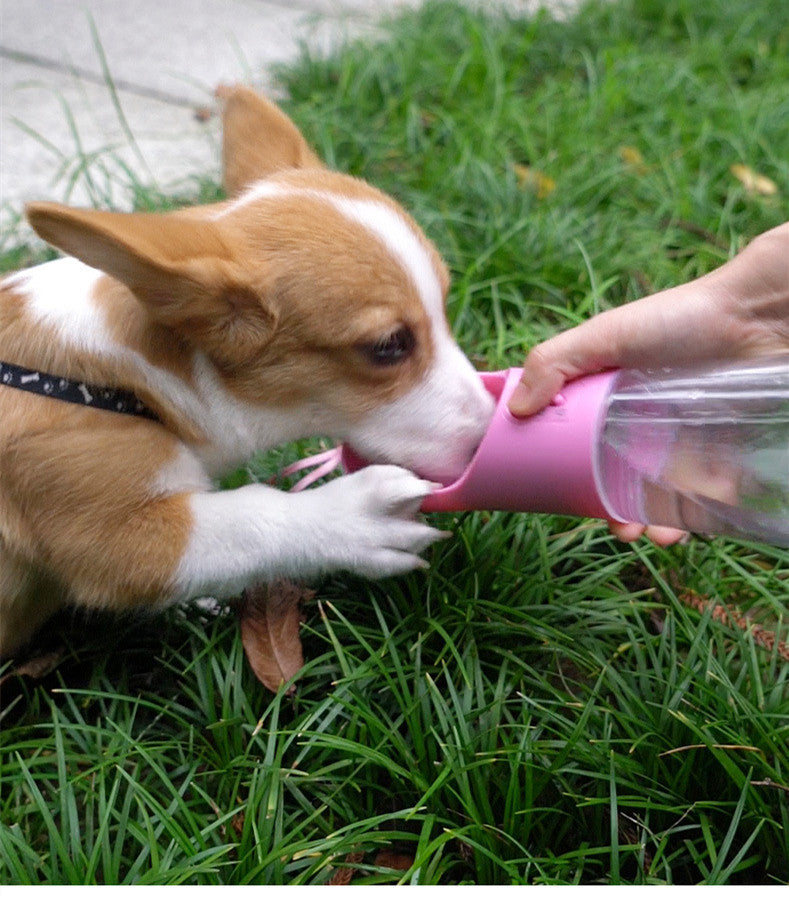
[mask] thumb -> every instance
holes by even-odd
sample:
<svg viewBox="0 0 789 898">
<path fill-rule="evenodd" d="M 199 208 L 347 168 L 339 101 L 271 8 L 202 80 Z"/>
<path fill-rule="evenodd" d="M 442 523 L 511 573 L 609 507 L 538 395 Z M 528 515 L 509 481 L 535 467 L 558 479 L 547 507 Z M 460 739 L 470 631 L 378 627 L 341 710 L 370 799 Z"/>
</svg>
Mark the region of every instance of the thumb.
<svg viewBox="0 0 789 898">
<path fill-rule="evenodd" d="M 526 417 L 540 411 L 559 392 L 566 381 L 566 377 L 557 362 L 553 359 L 547 344 L 543 344 L 530 352 L 526 358 L 521 379 L 510 397 L 508 405 L 509 410 L 515 417 Z"/>
<path fill-rule="evenodd" d="M 526 417 L 539 411 L 546 406 L 567 382 L 585 374 L 591 374 L 613 364 L 607 357 L 608 353 L 601 353 L 599 336 L 599 319 L 591 319 L 577 327 L 551 338 L 530 351 L 525 361 L 522 376 L 508 403 L 509 410 L 515 417 Z"/>
</svg>

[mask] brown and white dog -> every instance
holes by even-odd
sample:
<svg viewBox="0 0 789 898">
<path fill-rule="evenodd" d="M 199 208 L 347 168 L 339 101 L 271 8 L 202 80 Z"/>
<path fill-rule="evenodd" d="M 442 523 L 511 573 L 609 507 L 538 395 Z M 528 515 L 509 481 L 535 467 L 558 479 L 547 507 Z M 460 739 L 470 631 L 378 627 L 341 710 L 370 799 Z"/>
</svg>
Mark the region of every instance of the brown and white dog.
<svg viewBox="0 0 789 898">
<path fill-rule="evenodd" d="M 133 391 L 159 421 L 73 404 L 0 385 L 0 655 L 14 653 L 46 618 L 65 603 L 115 609 L 144 608 L 204 595 L 231 597 L 253 581 L 285 576 L 302 578 L 341 568 L 377 578 L 423 566 L 419 553 L 441 535 L 416 515 L 432 481 L 459 475 L 486 429 L 493 402 L 450 334 L 443 309 L 449 278 L 437 250 L 395 201 L 360 180 L 327 170 L 281 110 L 244 87 L 225 93 L 223 160 L 227 202 L 158 214 L 103 212 L 41 203 L 28 206 L 28 218 L 39 235 L 69 256 L 6 277 L 0 284 L 0 360 L 66 379 Z M 261 484 L 216 492 L 212 479 L 275 444 L 319 433 L 348 443 L 377 465 L 303 493 L 291 495 Z"/>
</svg>

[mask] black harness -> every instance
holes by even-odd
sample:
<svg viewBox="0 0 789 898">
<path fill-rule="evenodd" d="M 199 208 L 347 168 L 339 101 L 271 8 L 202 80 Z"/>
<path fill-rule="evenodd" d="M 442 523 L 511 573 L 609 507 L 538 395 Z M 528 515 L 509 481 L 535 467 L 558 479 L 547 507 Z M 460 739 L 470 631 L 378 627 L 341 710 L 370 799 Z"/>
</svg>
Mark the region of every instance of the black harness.
<svg viewBox="0 0 789 898">
<path fill-rule="evenodd" d="M 53 375 L 0 361 L 0 385 L 75 404 L 97 409 L 136 416 L 158 421 L 158 416 L 144 405 L 142 401 L 131 391 L 97 386 Z"/>
</svg>

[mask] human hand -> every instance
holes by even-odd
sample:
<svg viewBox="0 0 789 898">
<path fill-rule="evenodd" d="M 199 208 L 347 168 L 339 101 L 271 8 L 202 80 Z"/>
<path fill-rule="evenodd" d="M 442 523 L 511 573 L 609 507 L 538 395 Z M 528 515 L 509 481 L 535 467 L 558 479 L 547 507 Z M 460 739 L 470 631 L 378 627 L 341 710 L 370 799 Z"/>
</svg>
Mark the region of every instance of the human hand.
<svg viewBox="0 0 789 898">
<path fill-rule="evenodd" d="M 789 349 L 789 222 L 756 237 L 747 248 L 721 267 L 696 280 L 603 313 L 538 345 L 527 355 L 521 381 L 509 401 L 509 409 L 517 418 L 531 415 L 543 408 L 569 380 L 605 369 L 624 367 L 664 367 L 715 360 L 728 361 Z M 629 542 L 645 532 L 655 543 L 668 544 L 682 536 L 679 530 L 638 525 L 611 523 L 612 532 Z"/>
</svg>

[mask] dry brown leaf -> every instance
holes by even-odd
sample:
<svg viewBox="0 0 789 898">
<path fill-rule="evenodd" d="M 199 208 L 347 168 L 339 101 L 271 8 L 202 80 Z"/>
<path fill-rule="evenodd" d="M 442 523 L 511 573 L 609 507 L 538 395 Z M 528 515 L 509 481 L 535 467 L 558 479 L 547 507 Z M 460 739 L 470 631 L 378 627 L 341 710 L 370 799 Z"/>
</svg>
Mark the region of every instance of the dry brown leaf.
<svg viewBox="0 0 789 898">
<path fill-rule="evenodd" d="M 741 183 L 744 187 L 747 193 L 752 195 L 769 196 L 775 195 L 778 191 L 776 183 L 769 178 L 755 171 L 748 166 L 738 163 L 730 166 L 730 171 Z"/>
<path fill-rule="evenodd" d="M 245 821 L 245 814 L 243 810 L 239 810 L 231 819 L 231 826 L 235 835 L 238 839 L 242 839 Z"/>
<path fill-rule="evenodd" d="M 350 884 L 358 871 L 354 868 L 364 860 L 364 851 L 355 851 L 346 855 L 343 862 L 346 866 L 338 868 L 329 881 L 327 885 L 337 885 L 346 886 Z"/>
<path fill-rule="evenodd" d="M 395 852 L 387 849 L 381 849 L 376 855 L 372 864 L 377 867 L 399 871 L 406 871 L 410 869 L 413 864 L 415 859 L 413 855 Z"/>
<path fill-rule="evenodd" d="M 514 169 L 519 186 L 523 189 L 528 189 L 534 191 L 539 199 L 542 199 L 554 192 L 557 186 L 556 181 L 551 177 L 542 172 L 537 170 L 530 166 L 521 164 L 515 164 Z"/>
<path fill-rule="evenodd" d="M 54 670 L 65 654 L 65 650 L 61 648 L 45 654 L 32 657 L 0 678 L 0 686 L 14 677 L 24 676 L 36 681 L 42 679 Z"/>
<path fill-rule="evenodd" d="M 242 643 L 249 663 L 258 679 L 272 692 L 277 692 L 282 684 L 297 674 L 304 664 L 300 637 L 301 603 L 313 598 L 315 593 L 301 585 L 288 581 L 277 581 L 270 584 L 262 584 L 244 591 L 239 610 Z M 296 690 L 292 685 L 287 694 Z"/>
<path fill-rule="evenodd" d="M 413 855 L 393 851 L 389 849 L 381 849 L 376 854 L 372 863 L 376 867 L 387 870 L 398 871 L 407 871 L 412 867 L 415 859 Z M 365 855 L 364 851 L 355 851 L 346 855 L 343 861 L 343 866 L 338 868 L 327 883 L 331 885 L 348 885 L 358 878 L 359 872 L 356 867 L 363 862 Z"/>
<path fill-rule="evenodd" d="M 618 149 L 618 154 L 621 161 L 629 168 L 637 174 L 642 175 L 647 172 L 647 167 L 644 162 L 642 154 L 636 147 L 630 146 L 620 146 Z"/>
</svg>

